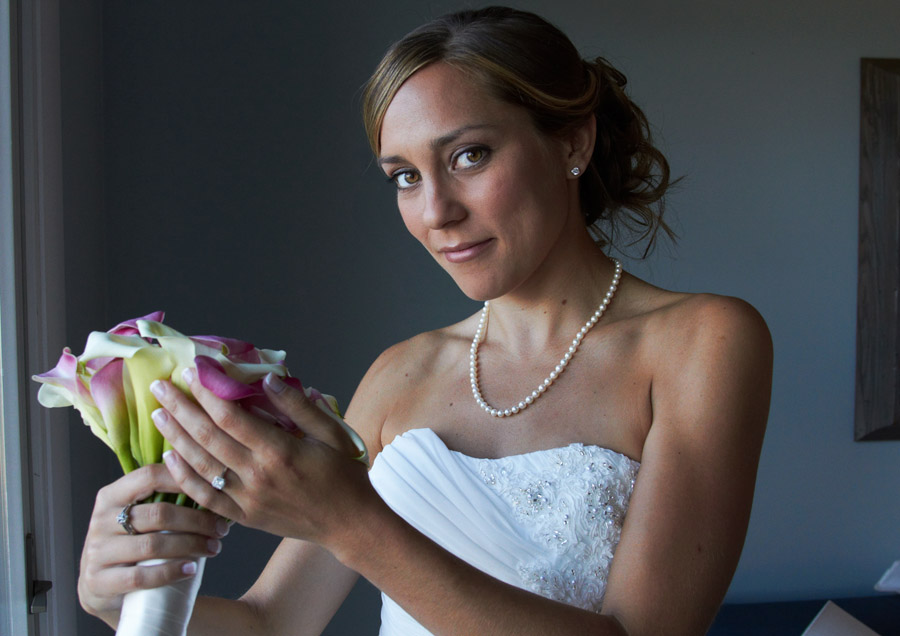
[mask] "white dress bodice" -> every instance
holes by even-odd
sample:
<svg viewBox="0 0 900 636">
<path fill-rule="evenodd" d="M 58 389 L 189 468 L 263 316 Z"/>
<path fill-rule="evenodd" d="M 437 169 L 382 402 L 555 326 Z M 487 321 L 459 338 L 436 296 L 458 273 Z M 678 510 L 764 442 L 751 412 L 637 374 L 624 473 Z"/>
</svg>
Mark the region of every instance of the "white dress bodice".
<svg viewBox="0 0 900 636">
<path fill-rule="evenodd" d="M 495 459 L 477 459 L 449 449 L 431 429 L 413 429 L 396 437 L 377 457 L 370 472 L 370 480 L 385 502 L 411 525 L 450 552 L 493 577 L 551 599 L 599 612 L 612 559 L 620 536 L 639 463 L 619 453 L 601 447 L 578 444 Z M 387 596 L 383 595 L 381 636 L 425 636 L 430 633 Z"/>
</svg>

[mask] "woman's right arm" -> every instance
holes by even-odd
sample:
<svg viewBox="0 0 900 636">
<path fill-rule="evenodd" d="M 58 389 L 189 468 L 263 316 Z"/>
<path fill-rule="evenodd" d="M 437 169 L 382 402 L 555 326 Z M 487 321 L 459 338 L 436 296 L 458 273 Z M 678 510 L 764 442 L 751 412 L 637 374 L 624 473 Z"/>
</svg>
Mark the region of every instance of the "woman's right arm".
<svg viewBox="0 0 900 636">
<path fill-rule="evenodd" d="M 358 574 L 338 562 L 329 552 L 314 544 L 292 539 L 284 539 L 275 552 L 260 577 L 249 591 L 237 601 L 203 597 L 198 600 L 188 632 L 190 636 L 216 636 L 228 634 L 275 634 L 318 635 L 323 631 L 357 580 Z"/>
<path fill-rule="evenodd" d="M 165 465 L 153 465 L 142 468 L 101 489 L 97 496 L 82 555 L 78 590 L 82 607 L 115 629 L 124 594 L 133 590 L 163 586 L 191 576 L 190 569 L 196 558 L 216 556 L 221 546 L 221 539 L 227 532 L 228 524 L 214 513 L 161 503 L 134 505 L 129 514 L 136 535 L 128 535 L 115 519 L 126 503 L 144 500 L 154 492 L 177 492 L 176 485 Z M 193 636 L 263 633 L 320 634 L 359 576 L 341 564 L 325 550 L 312 544 L 294 540 L 284 540 L 253 587 L 238 601 L 199 597 L 188 632 Z M 168 558 L 170 562 L 155 566 L 136 566 L 136 562 L 152 558 Z"/>
<path fill-rule="evenodd" d="M 116 521 L 116 517 L 127 503 L 144 500 L 155 492 L 181 492 L 165 464 L 144 466 L 107 486 L 98 493 L 82 556 L 78 589 L 82 607 L 115 629 L 124 594 L 132 590 L 163 586 L 190 577 L 182 569 L 199 557 L 216 555 L 228 526 L 214 513 L 166 504 L 143 504 L 134 506 L 130 512 L 132 524 L 139 535 L 129 536 Z M 348 594 L 359 575 L 339 562 L 331 553 L 316 544 L 284 538 L 255 584 L 238 600 L 198 597 L 189 628 L 190 636 L 226 636 L 230 634 L 320 634 Z M 390 373 L 402 347 L 393 347 L 380 356 L 366 373 L 347 409 L 346 419 L 364 439 L 372 460 L 381 449 L 381 424 L 391 401 L 391 392 L 384 388 L 397 380 Z M 167 564 L 148 567 L 133 565 L 138 561 L 152 558 L 172 558 Z"/>
</svg>

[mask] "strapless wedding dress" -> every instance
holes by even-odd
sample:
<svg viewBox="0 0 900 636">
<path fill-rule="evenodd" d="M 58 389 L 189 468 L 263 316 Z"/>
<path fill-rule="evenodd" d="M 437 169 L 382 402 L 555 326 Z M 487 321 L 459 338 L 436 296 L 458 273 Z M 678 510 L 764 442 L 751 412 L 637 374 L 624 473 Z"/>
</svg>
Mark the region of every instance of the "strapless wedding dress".
<svg viewBox="0 0 900 636">
<path fill-rule="evenodd" d="M 610 566 L 619 538 L 639 463 L 621 454 L 601 447 L 578 444 L 495 459 L 477 459 L 449 449 L 431 429 L 412 429 L 394 439 L 377 457 L 370 472 L 370 480 L 385 502 L 412 526 L 455 555 L 497 579 L 546 597 L 594 611 L 600 611 Z M 383 593 L 381 636 L 426 636 L 430 633 Z"/>
</svg>

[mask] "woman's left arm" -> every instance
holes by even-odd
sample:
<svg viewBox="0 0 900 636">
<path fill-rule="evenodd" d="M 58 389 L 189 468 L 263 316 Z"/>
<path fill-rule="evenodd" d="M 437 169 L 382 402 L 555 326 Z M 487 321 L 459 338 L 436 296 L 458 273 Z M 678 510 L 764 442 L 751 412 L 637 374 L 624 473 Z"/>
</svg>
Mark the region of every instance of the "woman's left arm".
<svg viewBox="0 0 900 636">
<path fill-rule="evenodd" d="M 750 307 L 732 299 L 710 300 L 692 320 L 694 336 L 683 338 L 678 352 L 666 345 L 671 372 L 663 368 L 653 386 L 654 419 L 642 456 L 642 465 L 610 576 L 602 615 L 535 595 L 490 577 L 438 546 L 390 510 L 371 486 L 360 463 L 352 461 L 353 447 L 331 420 L 289 387 L 278 394 L 266 388 L 274 403 L 307 433 L 301 440 L 286 434 L 192 384 L 202 409 L 170 388 L 159 400 L 172 416 L 163 431 L 177 451 L 169 456 L 170 470 L 188 495 L 219 514 L 275 534 L 314 541 L 375 584 L 433 633 L 552 634 L 703 634 L 725 592 L 737 562 L 746 529 L 767 410 L 771 370 L 771 343 L 763 321 Z M 225 490 L 216 493 L 208 483 L 228 465 Z M 356 403 L 355 412 L 366 413 L 366 404 Z"/>
<path fill-rule="evenodd" d="M 704 635 L 714 618 L 729 585 L 740 556 L 750 516 L 758 463 L 768 415 L 772 377 L 772 342 L 764 321 L 750 305 L 730 297 L 698 296 L 691 299 L 679 327 L 669 331 L 656 349 L 651 401 L 653 416 L 620 542 L 612 564 L 603 609 L 619 619 L 630 634 Z"/>
<path fill-rule="evenodd" d="M 297 423 L 306 435 L 299 439 L 245 412 L 238 405 L 220 399 L 195 382 L 189 382 L 199 406 L 167 382 L 157 386 L 157 396 L 167 415 L 160 428 L 175 450 L 167 456 L 167 466 L 181 489 L 201 505 L 242 524 L 283 536 L 313 541 L 330 551 L 340 562 L 366 577 L 435 634 L 587 634 L 623 636 L 618 620 L 532 594 L 487 575 L 438 546 L 393 512 L 373 489 L 362 465 L 351 458 L 356 450 L 333 420 L 309 403 L 302 393 L 287 387 L 279 394 L 266 389 L 275 405 Z M 224 489 L 217 491 L 209 483 L 227 467 Z M 360 391 L 354 399 L 353 413 L 366 413 Z M 371 387 L 362 393 L 379 393 Z"/>
</svg>

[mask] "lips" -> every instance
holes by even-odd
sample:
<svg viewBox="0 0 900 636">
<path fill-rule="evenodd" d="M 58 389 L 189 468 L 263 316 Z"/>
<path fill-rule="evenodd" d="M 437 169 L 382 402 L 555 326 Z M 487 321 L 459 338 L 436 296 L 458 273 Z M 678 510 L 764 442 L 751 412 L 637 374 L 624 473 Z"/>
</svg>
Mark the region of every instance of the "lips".
<svg viewBox="0 0 900 636">
<path fill-rule="evenodd" d="M 482 241 L 470 242 L 461 243 L 444 247 L 438 249 L 439 253 L 443 254 L 447 261 L 457 264 L 472 260 L 480 255 L 493 244 L 493 239 L 487 239 Z"/>
</svg>

